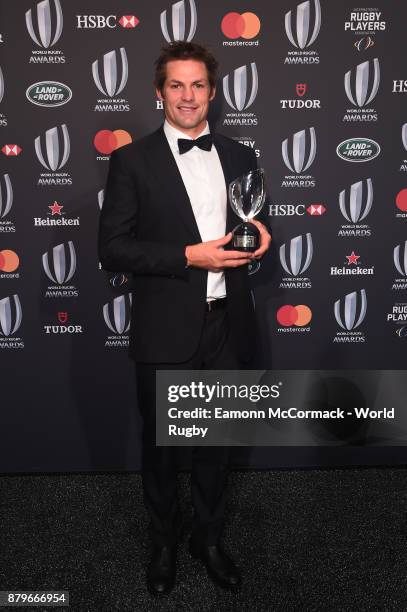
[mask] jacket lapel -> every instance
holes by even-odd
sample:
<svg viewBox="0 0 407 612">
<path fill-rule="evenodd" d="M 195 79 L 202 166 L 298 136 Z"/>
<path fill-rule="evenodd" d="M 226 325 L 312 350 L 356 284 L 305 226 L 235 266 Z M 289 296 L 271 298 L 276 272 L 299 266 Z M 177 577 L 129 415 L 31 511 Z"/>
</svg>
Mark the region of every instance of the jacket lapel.
<svg viewBox="0 0 407 612">
<path fill-rule="evenodd" d="M 195 243 L 202 242 L 189 197 L 185 187 L 175 159 L 169 145 L 162 126 L 155 133 L 156 137 L 150 145 L 151 161 L 157 171 L 156 175 L 157 181 L 161 183 L 162 187 L 162 197 L 173 209 L 190 233 Z"/>
</svg>

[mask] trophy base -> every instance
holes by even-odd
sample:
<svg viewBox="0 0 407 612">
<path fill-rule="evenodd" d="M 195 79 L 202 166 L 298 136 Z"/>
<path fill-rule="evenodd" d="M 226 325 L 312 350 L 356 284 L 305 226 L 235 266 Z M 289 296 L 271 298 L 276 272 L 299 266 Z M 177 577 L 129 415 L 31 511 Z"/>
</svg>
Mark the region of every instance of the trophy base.
<svg viewBox="0 0 407 612">
<path fill-rule="evenodd" d="M 232 233 L 232 249 L 245 252 L 254 252 L 259 248 L 260 244 L 260 233 L 256 226 L 252 223 L 248 222 L 244 222 L 236 227 L 235 228 Z"/>
</svg>

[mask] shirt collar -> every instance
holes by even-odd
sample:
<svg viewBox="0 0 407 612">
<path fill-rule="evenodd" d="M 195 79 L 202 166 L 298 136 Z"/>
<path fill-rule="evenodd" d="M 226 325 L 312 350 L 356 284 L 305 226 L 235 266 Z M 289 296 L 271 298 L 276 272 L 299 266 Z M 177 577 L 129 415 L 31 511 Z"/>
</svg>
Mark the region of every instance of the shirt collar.
<svg viewBox="0 0 407 612">
<path fill-rule="evenodd" d="M 183 132 L 179 130 L 173 126 L 165 119 L 163 128 L 167 139 L 170 146 L 173 151 L 179 152 L 178 147 L 178 138 L 189 139 L 193 139 Z M 210 133 L 209 125 L 207 121 L 205 128 L 200 132 L 196 138 Z"/>
</svg>

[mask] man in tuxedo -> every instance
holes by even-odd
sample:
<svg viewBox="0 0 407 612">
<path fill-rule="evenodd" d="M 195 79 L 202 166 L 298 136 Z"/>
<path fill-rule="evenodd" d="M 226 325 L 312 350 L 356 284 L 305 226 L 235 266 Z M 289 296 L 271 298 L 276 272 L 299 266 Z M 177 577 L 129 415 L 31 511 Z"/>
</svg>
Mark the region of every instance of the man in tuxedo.
<svg viewBox="0 0 407 612">
<path fill-rule="evenodd" d="M 165 122 L 157 131 L 140 140 L 112 152 L 99 231 L 99 256 L 103 267 L 110 271 L 128 271 L 133 274 L 134 284 L 130 339 L 130 355 L 136 362 L 138 404 L 143 420 L 142 476 L 144 499 L 150 520 L 149 531 L 154 546 L 147 571 L 147 587 L 152 594 L 169 593 L 175 582 L 177 541 L 183 529 L 177 499 L 177 447 L 157 447 L 155 441 L 155 376 L 158 369 L 249 369 L 255 348 L 255 328 L 254 311 L 249 288 L 247 264 L 255 258 L 261 258 L 269 247 L 271 239 L 265 225 L 254 221 L 260 231 L 261 245 L 253 255 L 230 248 L 231 230 L 240 221 L 227 204 L 227 186 L 232 180 L 256 167 L 256 158 L 252 150 L 224 136 L 210 132 L 207 121 L 209 104 L 215 95 L 217 60 L 204 48 L 193 43 L 177 42 L 164 48 L 156 63 L 155 85 L 158 98 L 164 102 Z M 192 555 L 203 562 L 213 580 L 224 588 L 235 589 L 241 584 L 241 577 L 234 563 L 220 545 L 226 498 L 229 447 L 193 447 L 191 462 L 191 485 L 194 514 L 189 548 Z"/>
</svg>

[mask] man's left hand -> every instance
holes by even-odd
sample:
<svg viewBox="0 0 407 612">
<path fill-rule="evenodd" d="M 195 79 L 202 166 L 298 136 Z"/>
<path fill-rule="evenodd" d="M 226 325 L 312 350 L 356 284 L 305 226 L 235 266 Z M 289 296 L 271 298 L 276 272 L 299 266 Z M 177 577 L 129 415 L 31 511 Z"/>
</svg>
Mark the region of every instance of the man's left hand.
<svg viewBox="0 0 407 612">
<path fill-rule="evenodd" d="M 260 233 L 260 245 L 258 249 L 254 253 L 254 257 L 259 260 L 266 252 L 269 248 L 271 243 L 272 238 L 265 225 L 255 219 L 251 219 L 249 223 L 252 223 L 259 229 Z"/>
</svg>

